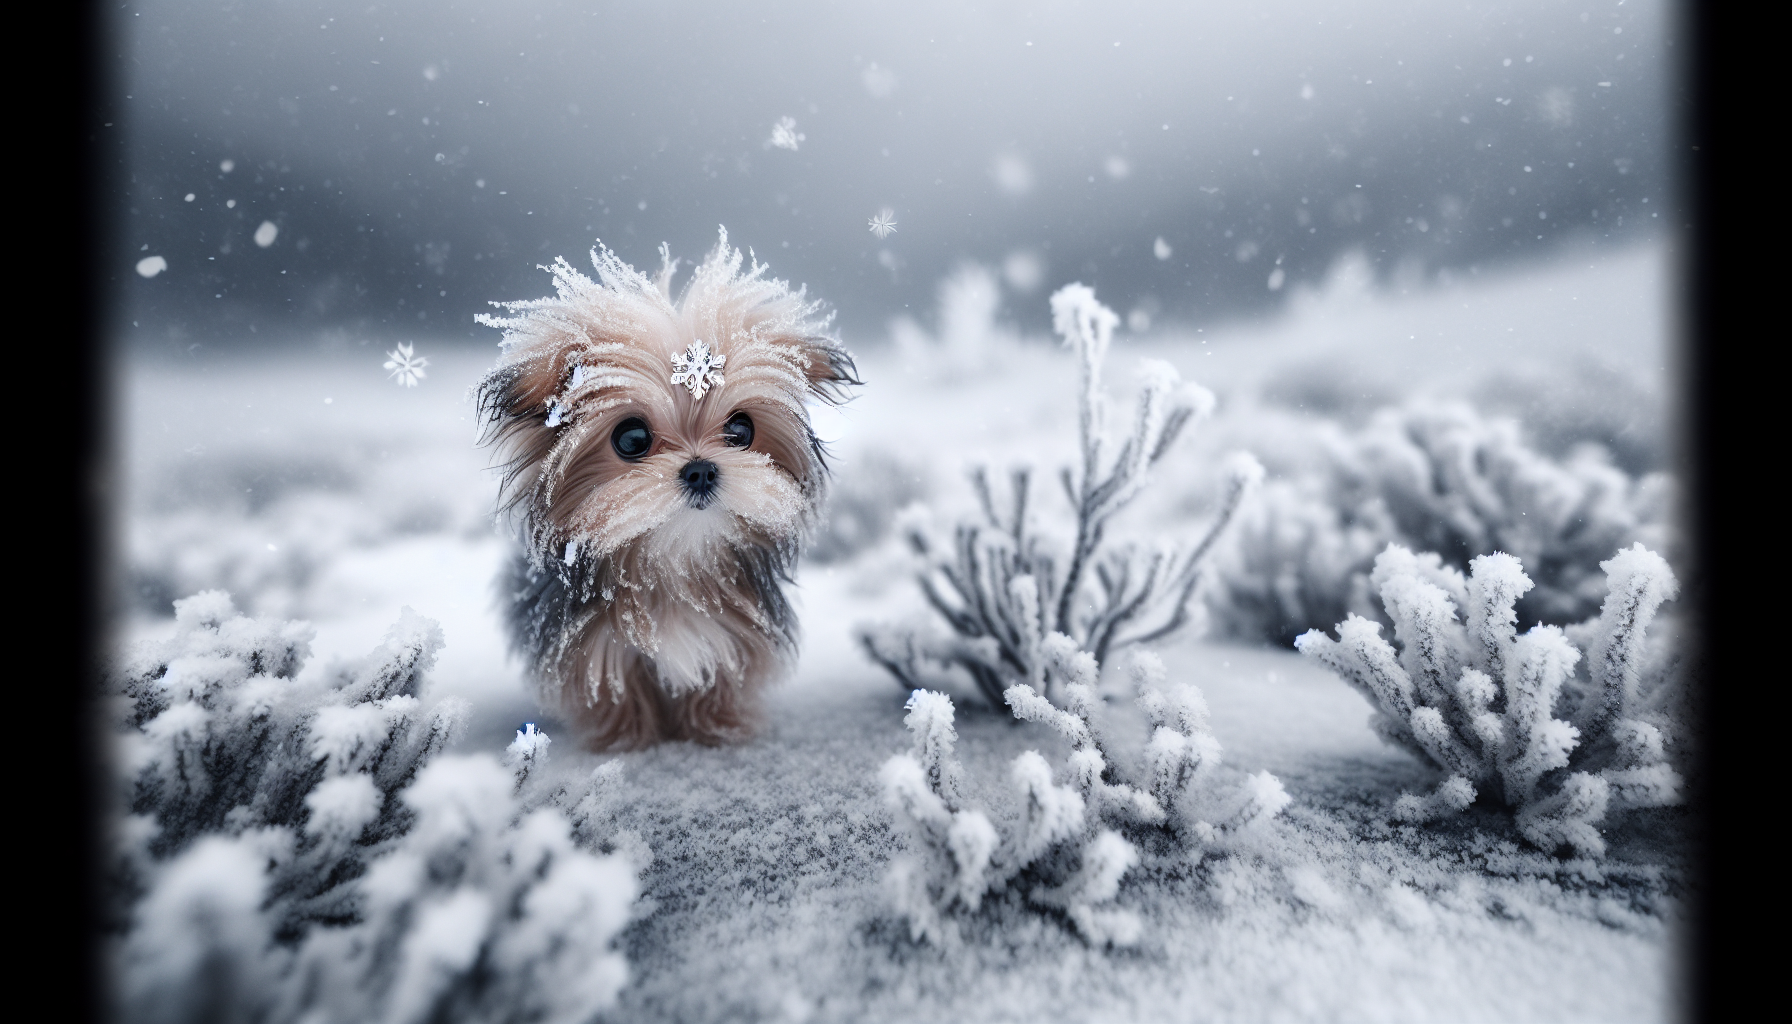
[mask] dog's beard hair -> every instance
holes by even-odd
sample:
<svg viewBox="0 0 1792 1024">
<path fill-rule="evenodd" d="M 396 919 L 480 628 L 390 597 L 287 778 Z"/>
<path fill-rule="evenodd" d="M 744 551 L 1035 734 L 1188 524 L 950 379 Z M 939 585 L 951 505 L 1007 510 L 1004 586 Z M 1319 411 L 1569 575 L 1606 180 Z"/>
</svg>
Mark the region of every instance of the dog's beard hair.
<svg viewBox="0 0 1792 1024">
<path fill-rule="evenodd" d="M 715 741 L 744 736 L 754 725 L 757 692 L 793 658 L 795 623 L 782 590 L 822 497 L 826 471 L 821 447 L 809 427 L 805 400 L 840 401 L 845 384 L 856 384 L 851 360 L 815 317 L 818 307 L 755 267 L 745 275 L 725 236 L 675 304 L 668 293 L 672 262 L 652 282 L 606 251 L 593 253 L 601 284 L 556 261 L 557 298 L 506 304 L 519 317 L 483 319 L 506 330 L 503 361 L 476 389 L 483 418 L 505 455 L 502 505 L 525 541 L 506 585 L 513 640 L 530 662 L 548 701 L 561 707 L 594 747 L 632 747 L 671 737 Z M 726 357 L 725 380 L 700 400 L 670 382 L 671 356 L 699 337 Z M 612 430 L 632 416 L 650 424 L 656 440 L 647 457 L 625 462 L 611 450 Z M 719 472 L 715 490 L 703 501 L 679 481 L 680 469 L 694 460 L 709 460 Z M 721 428 L 736 412 L 747 412 L 755 427 L 750 447 L 730 447 Z"/>
</svg>

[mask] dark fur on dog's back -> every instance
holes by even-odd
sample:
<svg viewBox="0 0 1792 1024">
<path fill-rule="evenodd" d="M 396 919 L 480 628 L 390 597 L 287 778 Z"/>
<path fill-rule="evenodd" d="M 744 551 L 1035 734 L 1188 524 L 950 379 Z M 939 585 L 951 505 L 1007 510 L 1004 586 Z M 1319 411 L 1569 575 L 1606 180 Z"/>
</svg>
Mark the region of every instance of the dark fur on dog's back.
<svg viewBox="0 0 1792 1024">
<path fill-rule="evenodd" d="M 500 448 L 501 509 L 516 527 L 522 544 L 501 582 L 513 649 L 526 659 L 546 702 L 559 706 L 593 748 L 638 746 L 673 737 L 714 742 L 745 737 L 755 724 L 757 693 L 796 653 L 796 619 L 783 591 L 826 486 L 825 453 L 808 424 L 805 401 L 842 402 L 847 386 L 860 384 L 851 358 L 815 316 L 820 307 L 754 268 L 745 275 L 724 237 L 675 304 L 668 295 L 671 264 L 652 282 L 606 252 L 593 254 L 601 285 L 558 260 L 553 269 L 559 297 L 506 305 L 520 316 L 482 320 L 506 330 L 504 360 L 479 383 L 475 397 L 486 440 Z M 671 382 L 681 350 L 707 344 L 726 364 L 704 393 Z M 653 439 L 647 453 L 623 458 L 611 450 L 612 429 L 635 418 L 648 425 Z M 685 500 L 679 466 L 704 465 L 717 490 L 700 501 Z M 754 425 L 749 441 L 739 442 L 722 427 L 743 415 Z"/>
</svg>

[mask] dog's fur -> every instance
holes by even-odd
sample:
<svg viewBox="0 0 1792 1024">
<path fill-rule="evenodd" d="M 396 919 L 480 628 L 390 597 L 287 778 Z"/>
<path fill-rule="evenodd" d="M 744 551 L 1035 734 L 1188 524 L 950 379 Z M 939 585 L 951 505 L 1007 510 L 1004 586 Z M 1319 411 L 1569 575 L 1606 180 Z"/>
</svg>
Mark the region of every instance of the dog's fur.
<svg viewBox="0 0 1792 1024">
<path fill-rule="evenodd" d="M 503 584 L 514 647 L 528 660 L 545 705 L 559 709 L 591 749 L 627 749 L 675 738 L 715 744 L 746 737 L 757 723 L 758 694 L 794 655 L 797 630 L 783 589 L 821 501 L 827 470 L 804 404 L 817 399 L 838 404 L 858 381 L 852 358 L 829 332 L 831 317 L 754 261 L 748 270 L 724 233 L 676 301 L 669 290 L 676 266 L 662 246 L 662 270 L 650 279 L 604 248 L 593 251 L 597 282 L 559 258 L 552 267 L 556 297 L 498 304 L 512 315 L 479 319 L 505 331 L 499 363 L 476 387 L 484 440 L 499 447 L 502 472 L 501 509 L 518 532 L 522 546 Z M 698 339 L 725 357 L 722 380 L 699 399 L 671 381 L 672 357 Z M 631 416 L 647 421 L 654 439 L 646 457 L 629 463 L 612 450 L 612 430 Z M 710 460 L 718 471 L 717 487 L 706 507 L 679 480 L 692 460 Z M 752 418 L 755 435 L 745 448 L 724 443 L 723 425 L 742 410 Z"/>
</svg>

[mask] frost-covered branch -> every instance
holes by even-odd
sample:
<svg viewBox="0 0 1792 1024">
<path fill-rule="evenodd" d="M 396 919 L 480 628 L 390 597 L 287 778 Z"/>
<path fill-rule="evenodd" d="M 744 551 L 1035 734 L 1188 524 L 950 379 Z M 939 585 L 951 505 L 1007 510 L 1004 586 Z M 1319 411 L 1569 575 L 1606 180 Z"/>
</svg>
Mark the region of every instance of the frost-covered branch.
<svg viewBox="0 0 1792 1024">
<path fill-rule="evenodd" d="M 1603 562 L 1609 591 L 1598 617 L 1568 629 L 1539 624 L 1519 635 L 1516 603 L 1533 585 L 1520 560 L 1503 552 L 1476 557 L 1466 580 L 1434 554 L 1417 555 L 1392 544 L 1377 558 L 1373 577 L 1402 647 L 1398 652 L 1380 636 L 1380 625 L 1354 615 L 1338 625 L 1335 640 L 1315 630 L 1300 637 L 1296 646 L 1362 692 L 1376 709 L 1371 723 L 1385 739 L 1405 747 L 1449 774 L 1430 796 L 1403 795 L 1394 807 L 1396 818 L 1420 821 L 1465 809 L 1481 794 L 1514 808 L 1522 835 L 1546 850 L 1568 844 L 1585 856 L 1602 856 L 1605 847 L 1597 826 L 1611 810 L 1677 804 L 1682 781 L 1665 752 L 1684 732 L 1661 697 L 1675 686 L 1673 666 L 1648 656 L 1645 633 L 1661 603 L 1676 596 L 1677 582 L 1665 559 L 1637 544 Z"/>
<path fill-rule="evenodd" d="M 911 854 L 892 869 L 891 896 L 917 939 L 956 942 L 958 917 L 976 912 L 986 894 L 1019 883 L 1032 904 L 1059 909 L 1091 942 L 1129 944 L 1138 939 L 1139 919 L 1111 904 L 1140 855 L 1129 837 L 1156 829 L 1188 848 L 1210 847 L 1282 810 L 1288 798 L 1267 772 L 1231 786 L 1218 782 L 1219 745 L 1205 726 L 1205 707 L 1193 687 L 1169 690 L 1161 662 L 1136 647 L 1184 628 L 1205 559 L 1263 472 L 1250 455 L 1233 456 L 1227 467 L 1230 486 L 1213 523 L 1195 544 L 1109 542 L 1114 517 L 1134 499 L 1186 424 L 1212 410 L 1212 394 L 1182 382 L 1169 364 L 1148 360 L 1130 428 L 1116 443 L 1109 436 L 1102 373 L 1117 319 L 1084 285 L 1069 285 L 1051 298 L 1055 326 L 1078 362 L 1078 459 L 1059 476 L 1076 521 L 1068 551 L 1031 529 L 1032 474 L 1017 468 L 1000 499 L 982 467 L 970 475 L 981 514 L 955 524 L 949 539 L 916 525 L 907 537 L 925 566 L 917 582 L 935 617 L 914 628 L 866 627 L 858 635 L 867 653 L 912 693 L 906 722 L 914 737 L 914 753 L 891 758 L 880 775 L 887 800 L 908 838 Z M 953 757 L 953 706 L 946 694 L 968 680 L 985 703 L 1058 732 L 1071 747 L 1059 782 L 1044 757 L 1031 750 L 1016 758 L 1009 773 L 1024 812 L 1004 830 L 974 805 L 962 768 Z M 1135 784 L 1103 741 L 1095 721 L 1101 665 L 1129 647 L 1138 699 L 1156 730 L 1145 750 L 1125 753 L 1149 781 Z"/>
<path fill-rule="evenodd" d="M 1075 467 L 1066 467 L 1059 478 L 1075 516 L 1074 535 L 1066 552 L 1032 530 L 1031 472 L 1017 468 L 1009 478 L 1005 501 L 999 500 L 984 469 L 971 473 L 981 515 L 955 525 L 949 538 L 917 526 L 909 531 L 909 542 L 925 566 L 918 579 L 923 595 L 945 630 L 863 627 L 858 635 L 865 651 L 907 689 L 946 688 L 966 678 L 989 706 L 999 708 L 1009 687 L 1023 682 L 1054 702 L 1060 698 L 1046 672 L 1045 642 L 1052 633 L 1066 636 L 1099 661 L 1122 649 L 1167 637 L 1191 622 L 1189 610 L 1206 557 L 1263 471 L 1249 455 L 1235 455 L 1228 464 L 1229 487 L 1214 522 L 1196 543 L 1109 543 L 1111 522 L 1140 492 L 1158 463 L 1188 423 L 1211 412 L 1214 397 L 1204 389 L 1183 383 L 1168 363 L 1144 360 L 1144 384 L 1127 431 L 1115 447 L 1107 431 L 1107 397 L 1102 388 L 1102 372 L 1117 317 L 1084 286 L 1071 284 L 1051 297 L 1055 327 L 1077 357 L 1079 450 Z"/>
</svg>

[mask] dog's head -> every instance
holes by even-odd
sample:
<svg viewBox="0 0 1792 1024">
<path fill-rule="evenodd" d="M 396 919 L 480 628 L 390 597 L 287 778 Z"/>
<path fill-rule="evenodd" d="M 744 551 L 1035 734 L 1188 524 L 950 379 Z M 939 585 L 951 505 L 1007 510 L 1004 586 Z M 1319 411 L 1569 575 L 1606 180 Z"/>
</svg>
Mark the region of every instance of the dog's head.
<svg viewBox="0 0 1792 1024">
<path fill-rule="evenodd" d="M 592 251 L 596 282 L 559 258 L 551 268 L 557 294 L 551 298 L 498 304 L 512 315 L 479 319 L 505 331 L 500 362 L 475 388 L 486 440 L 499 444 L 503 468 L 502 507 L 519 520 L 537 564 L 605 562 L 657 576 L 680 574 L 727 549 L 775 550 L 784 564 L 793 555 L 822 497 L 826 471 L 822 449 L 811 429 L 806 402 L 843 402 L 847 385 L 858 384 L 852 359 L 829 332 L 831 317 L 756 262 L 746 269 L 724 234 L 676 300 L 669 289 L 675 266 L 662 246 L 663 270 L 652 279 L 604 248 Z"/>
</svg>

